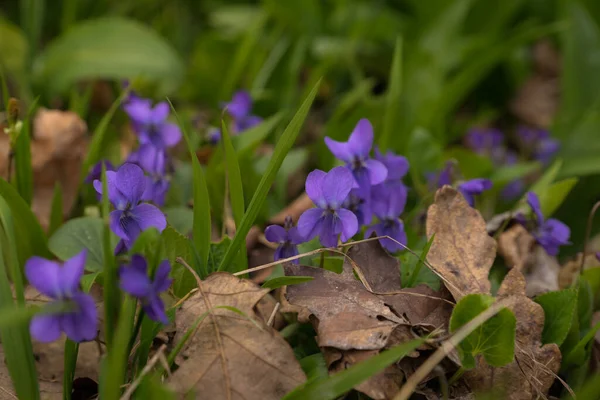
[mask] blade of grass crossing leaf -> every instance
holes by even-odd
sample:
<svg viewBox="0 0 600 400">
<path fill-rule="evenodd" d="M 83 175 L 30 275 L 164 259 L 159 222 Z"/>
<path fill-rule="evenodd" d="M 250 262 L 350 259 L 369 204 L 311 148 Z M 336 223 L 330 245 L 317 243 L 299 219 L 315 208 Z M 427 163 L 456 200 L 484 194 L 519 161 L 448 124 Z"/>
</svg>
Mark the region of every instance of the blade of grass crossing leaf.
<svg viewBox="0 0 600 400">
<path fill-rule="evenodd" d="M 113 337 L 113 347 L 109 348 L 106 360 L 106 368 L 101 376 L 101 383 L 100 398 L 107 399 L 119 399 L 121 395 L 121 387 L 125 382 L 127 367 L 129 356 L 129 340 L 132 332 L 136 306 L 136 300 L 127 296 L 122 305 L 118 321 Z"/>
<path fill-rule="evenodd" d="M 285 400 L 299 400 L 303 399 L 320 400 L 332 400 L 337 398 L 349 391 L 355 386 L 383 370 L 388 366 L 401 359 L 414 350 L 425 341 L 421 339 L 416 339 L 385 351 L 362 362 L 356 364 L 347 369 L 330 376 L 325 379 L 318 379 L 309 381 L 295 389 L 282 398 Z"/>
<path fill-rule="evenodd" d="M 226 179 L 228 184 L 229 200 L 236 228 L 240 226 L 241 221 L 244 215 L 244 201 L 243 184 L 238 159 L 232 143 L 230 135 L 224 120 L 222 120 L 221 125 L 222 139 L 224 150 L 226 170 Z M 240 270 L 247 269 L 247 256 L 245 251 L 241 251 L 237 253 L 238 262 L 236 267 Z"/>
<path fill-rule="evenodd" d="M 278 171 L 285 157 L 292 147 L 308 113 L 320 85 L 320 79 L 307 97 L 283 133 L 278 141 L 268 166 L 257 188 L 245 214 L 240 224 L 237 228 L 235 236 L 222 261 L 219 266 L 219 270 L 224 270 L 228 269 L 237 252 L 245 248 L 245 239 L 260 210 L 275 179 Z"/>
<path fill-rule="evenodd" d="M 108 126 L 118 108 L 129 93 L 130 89 L 128 86 L 115 101 L 104 115 L 94 131 L 88 150 L 88 154 L 82 165 L 81 179 L 83 180 L 85 176 L 87 176 L 89 169 L 92 165 L 100 161 Z"/>
<path fill-rule="evenodd" d="M 169 98 L 167 99 L 184 137 L 192 160 L 193 174 L 193 197 L 194 201 L 193 216 L 193 242 L 195 250 L 198 254 L 200 259 L 200 266 L 198 272 L 203 279 L 208 273 L 207 269 L 210 251 L 211 229 L 211 219 L 209 194 L 205 175 L 199 162 L 193 147 L 189 134 L 180 119 Z"/>
<path fill-rule="evenodd" d="M 52 236 L 53 233 L 62 225 L 63 221 L 63 200 L 62 191 L 61 187 L 60 182 L 57 181 L 54 188 L 53 196 L 51 205 L 51 209 L 50 220 L 48 231 L 48 237 Z"/>
<path fill-rule="evenodd" d="M 7 327 L 0 326 L 0 337 L 4 351 L 6 365 L 10 374 L 17 397 L 21 399 L 31 399 L 36 400 L 40 398 L 37 376 L 34 363 L 34 357 L 27 323 L 22 323 L 16 326 Z M 9 207 L 1 196 L 0 199 L 0 215 L 2 219 L 2 226 L 0 230 L 0 309 L 17 307 L 13 300 L 11 286 L 9 279 L 9 272 L 17 277 L 14 284 L 18 304 L 24 305 L 23 285 L 14 242 L 14 230 L 12 226 L 12 218 Z"/>
<path fill-rule="evenodd" d="M 31 136 L 31 118 L 36 106 L 39 96 L 34 102 L 29 109 L 26 117 L 23 121 L 22 129 L 17 139 L 15 151 L 15 160 L 16 186 L 19 193 L 29 206 L 33 196 L 33 172 L 32 168 L 30 140 Z"/>
<path fill-rule="evenodd" d="M 299 284 L 311 281 L 315 278 L 308 276 L 290 276 L 288 277 L 280 277 L 267 280 L 263 283 L 262 288 L 275 289 L 284 286 Z"/>
<path fill-rule="evenodd" d="M 105 165 L 103 163 L 102 168 L 102 215 L 104 223 L 103 238 L 104 266 L 103 276 L 104 286 L 104 293 L 105 315 L 104 317 L 107 348 L 111 351 L 112 347 L 112 340 L 120 302 L 120 294 L 118 288 L 116 267 L 114 261 L 114 250 L 111 245 L 109 221 L 109 204 Z"/>
<path fill-rule="evenodd" d="M 417 264 L 409 280 L 406 284 L 406 287 L 414 287 L 415 281 L 419 275 L 420 271 L 426 260 L 427 255 L 429 251 L 435 237 L 435 234 L 433 234 L 426 244 L 422 251 Z"/>
<path fill-rule="evenodd" d="M 392 143 L 393 133 L 398 131 L 400 125 L 398 119 L 400 115 L 402 87 L 402 39 L 397 37 L 394 53 L 393 60 L 390 72 L 389 85 L 386 102 L 386 107 L 384 117 L 384 121 L 382 134 L 379 140 L 379 146 L 382 151 L 388 150 Z M 405 150 L 406 144 L 406 139 L 405 135 L 396 135 L 393 143 L 396 150 L 401 153 Z"/>
</svg>

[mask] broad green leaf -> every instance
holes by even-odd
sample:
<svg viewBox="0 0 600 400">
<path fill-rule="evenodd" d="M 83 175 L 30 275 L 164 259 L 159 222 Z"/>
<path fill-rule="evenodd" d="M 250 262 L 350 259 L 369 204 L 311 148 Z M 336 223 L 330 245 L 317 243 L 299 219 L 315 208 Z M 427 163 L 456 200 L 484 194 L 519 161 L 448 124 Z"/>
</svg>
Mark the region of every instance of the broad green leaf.
<svg viewBox="0 0 600 400">
<path fill-rule="evenodd" d="M 594 338 L 597 331 L 600 330 L 600 322 L 598 322 L 583 336 L 570 352 L 564 355 L 562 366 L 564 367 L 572 365 L 578 365 L 584 362 L 589 357 L 589 353 L 590 349 L 588 345 Z"/>
<path fill-rule="evenodd" d="M 103 222 L 101 218 L 95 217 L 80 217 L 68 221 L 59 228 L 50 238 L 48 244 L 50 251 L 61 260 L 65 261 L 82 251 L 83 249 L 87 249 L 86 268 L 89 271 L 98 271 L 102 269 L 104 265 L 103 246 Z M 111 245 L 114 249 L 116 245 L 116 238 L 112 235 Z"/>
<path fill-rule="evenodd" d="M 490 366 L 499 367 L 507 364 L 513 361 L 514 355 L 516 319 L 513 313 L 507 309 L 503 309 L 479 327 L 460 343 L 459 348 L 464 369 L 471 369 L 475 367 L 475 356 L 481 353 Z M 494 303 L 494 298 L 488 295 L 480 294 L 471 294 L 462 298 L 457 304 L 452 313 L 450 321 L 450 331 L 455 332 L 488 308 Z"/>
<path fill-rule="evenodd" d="M 205 176 L 197 157 L 190 137 L 185 126 L 179 117 L 173 105 L 169 100 L 170 105 L 185 139 L 192 162 L 193 176 L 193 198 L 194 202 L 193 215 L 193 242 L 194 250 L 198 257 L 192 265 L 199 265 L 197 272 L 202 279 L 208 275 L 208 270 L 202 268 L 209 263 L 211 232 L 211 214 L 209 193 Z"/>
<path fill-rule="evenodd" d="M 550 216 L 560 207 L 572 189 L 578 183 L 578 178 L 569 178 L 554 183 L 551 185 L 544 191 L 539 196 L 542 212 L 546 216 Z"/>
<path fill-rule="evenodd" d="M 293 145 L 298 134 L 309 111 L 321 81 L 318 81 L 296 114 L 292 119 L 279 139 L 275 148 L 268 168 L 261 180 L 247 209 L 241 222 L 237 228 L 234 238 L 224 258 L 219 266 L 219 270 L 228 270 L 232 271 L 237 269 L 231 265 L 236 256 L 239 251 L 245 251 L 245 238 L 254 222 L 261 209 L 269 191 L 276 177 L 278 171 L 285 157 Z"/>
<path fill-rule="evenodd" d="M 542 344 L 555 343 L 560 346 L 565 339 L 570 329 L 572 320 L 576 309 L 577 301 L 577 289 L 566 289 L 561 291 L 549 292 L 536 297 L 535 301 L 543 307 L 545 316 L 544 327 L 542 335 Z"/>
<path fill-rule="evenodd" d="M 399 36 L 396 41 L 392 63 L 389 76 L 389 85 L 386 97 L 386 104 L 384 114 L 384 120 L 382 132 L 378 142 L 382 151 L 387 151 L 392 145 L 395 150 L 403 154 L 406 147 L 407 138 L 406 135 L 398 135 L 399 129 L 401 125 L 399 119 L 401 115 L 398 111 L 401 109 L 402 93 L 402 74 L 403 76 L 402 65 L 403 61 L 402 58 L 403 48 L 402 40 Z"/>
<path fill-rule="evenodd" d="M 217 271 L 232 244 L 232 240 L 228 237 L 224 237 L 220 242 L 212 243 L 210 245 L 210 254 L 207 266 L 207 270 L 209 274 Z"/>
<path fill-rule="evenodd" d="M 305 357 L 299 360 L 300 365 L 307 377 L 307 381 L 315 380 L 320 379 L 326 379 L 329 375 L 327 364 L 323 355 L 324 354 L 320 352 L 315 354 Z"/>
<path fill-rule="evenodd" d="M 477 154 L 470 150 L 462 147 L 451 147 L 446 151 L 445 158 L 448 159 L 453 159 L 458 162 L 458 166 L 465 179 L 470 179 L 488 176 L 494 169 L 493 165 L 490 158 Z"/>
<path fill-rule="evenodd" d="M 176 231 L 183 235 L 187 235 L 190 234 L 193 228 L 193 211 L 191 208 L 180 206 L 176 207 L 172 207 L 162 209 L 166 216 L 168 224 L 172 226 Z"/>
<path fill-rule="evenodd" d="M 30 208 L 20 196 L 13 186 L 8 183 L 4 179 L 0 179 L 0 193 L 8 205 L 15 221 L 15 234 L 19 263 L 23 266 L 27 259 L 34 255 L 50 258 L 51 254 L 48 249 L 47 241 L 44 233 L 36 217 L 32 212 Z"/>
<path fill-rule="evenodd" d="M 84 21 L 73 27 L 53 41 L 35 61 L 33 72 L 35 81 L 52 93 L 63 93 L 79 81 L 99 78 L 120 80 L 139 77 L 156 83 L 159 91 L 164 94 L 171 92 L 179 85 L 183 77 L 184 68 L 181 59 L 170 45 L 153 31 L 142 24 L 132 20 L 116 17 L 107 17 Z"/>
<path fill-rule="evenodd" d="M 422 128 L 417 128 L 412 132 L 408 144 L 406 156 L 410 163 L 409 173 L 418 193 L 425 195 L 429 192 L 424 186 L 423 181 L 423 176 L 427 173 L 434 172 L 441 166 L 442 156 L 442 149 L 440 145 L 428 131 Z"/>
<path fill-rule="evenodd" d="M 197 286 L 196 280 L 191 272 L 187 270 L 184 266 L 176 263 L 177 257 L 180 257 L 190 264 L 192 258 L 193 252 L 192 246 L 190 240 L 178 232 L 171 226 L 168 226 L 161 234 L 163 253 L 161 258 L 169 260 L 172 267 L 172 274 L 174 278 L 173 290 L 176 296 L 181 298 L 191 290 Z"/>
<path fill-rule="evenodd" d="M 528 190 L 534 192 L 539 196 L 541 196 L 555 180 L 557 176 L 561 169 L 563 162 L 559 159 L 554 162 L 546 171 L 542 177 L 536 181 L 534 185 Z"/>
<path fill-rule="evenodd" d="M 2 63 L 3 65 L 9 73 L 20 73 L 25 70 L 25 63 L 28 52 L 28 44 L 21 29 L 4 18 L 0 16 L 0 54 L 2 54 Z"/>
<path fill-rule="evenodd" d="M 423 339 L 415 339 L 385 351 L 364 361 L 358 363 L 342 371 L 323 379 L 316 379 L 308 381 L 295 389 L 283 397 L 284 400 L 302 400 L 306 399 L 317 400 L 332 400 L 341 396 L 357 385 L 383 370 L 388 366 L 401 359 L 414 350 L 423 343 Z"/>
<path fill-rule="evenodd" d="M 58 180 L 55 184 L 51 206 L 50 221 L 48 231 L 47 233 L 49 237 L 62 225 L 64 216 L 63 213 L 63 202 L 62 189 L 60 183 Z"/>
<path fill-rule="evenodd" d="M 156 228 L 152 227 L 141 232 L 129 249 L 128 252 L 130 256 L 137 254 L 142 255 L 147 261 L 150 270 L 151 272 L 157 261 L 154 257 L 159 245 L 159 241 L 161 237 L 161 233 Z"/>
<path fill-rule="evenodd" d="M 292 276 L 288 277 L 281 277 L 270 279 L 266 281 L 262 284 L 262 288 L 275 289 L 284 286 L 299 284 L 303 283 L 308 282 L 314 279 L 314 277 L 308 276 Z"/>
<path fill-rule="evenodd" d="M 589 268 L 584 270 L 582 274 L 582 278 L 590 285 L 591 291 L 594 295 L 593 303 L 595 308 L 598 308 L 600 305 L 600 267 L 595 267 L 593 268 Z"/>
<path fill-rule="evenodd" d="M 502 185 L 507 183 L 516 179 L 522 178 L 535 171 L 542 167 L 539 162 L 525 162 L 523 163 L 518 163 L 513 165 L 505 166 L 500 167 L 495 169 L 490 178 L 495 185 Z"/>
</svg>

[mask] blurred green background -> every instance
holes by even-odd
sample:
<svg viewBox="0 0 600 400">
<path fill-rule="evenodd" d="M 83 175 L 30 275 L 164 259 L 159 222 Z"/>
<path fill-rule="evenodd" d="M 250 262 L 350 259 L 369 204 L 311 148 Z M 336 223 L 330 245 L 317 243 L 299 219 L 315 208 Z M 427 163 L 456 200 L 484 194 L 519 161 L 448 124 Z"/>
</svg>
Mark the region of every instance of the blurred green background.
<svg viewBox="0 0 600 400">
<path fill-rule="evenodd" d="M 424 193 L 424 173 L 439 169 L 447 158 L 457 159 L 464 177 L 487 176 L 503 183 L 507 174 L 516 176 L 539 166 L 521 164 L 509 171 L 495 171 L 490 162 L 459 147 L 463 135 L 473 125 L 492 125 L 510 133 L 520 122 L 546 124 L 553 136 L 562 142 L 559 157 L 563 162 L 554 179 L 579 177 L 578 183 L 555 214 L 572 227 L 572 245 L 563 252 L 567 255 L 581 249 L 587 213 L 600 195 L 600 2 L 593 0 L 327 0 L 265 0 L 261 1 L 191 0 L 156 1 L 152 0 L 0 0 L 0 64 L 8 79 L 11 94 L 30 104 L 39 96 L 39 105 L 78 111 L 92 129 L 117 96 L 123 79 L 133 80 L 136 91 L 156 99 L 171 98 L 200 139 L 202 131 L 193 120 L 216 124 L 220 115 L 220 103 L 228 100 L 236 89 L 249 89 L 256 101 L 255 112 L 265 118 L 278 113 L 281 120 L 288 118 L 315 82 L 323 76 L 320 93 L 296 148 L 285 165 L 281 182 L 308 159 L 309 167 L 330 168 L 335 162 L 321 140 L 323 136 L 345 139 L 359 118 L 368 117 L 375 126 L 378 146 L 394 149 L 411 161 L 411 183 L 418 193 Z M 533 76 L 546 79 L 554 90 L 515 102 Z M 293 196 L 278 188 L 263 219 L 281 209 Z M 549 60 L 534 52 L 535 44 L 544 38 L 557 55 Z M 281 130 L 275 128 L 264 142 L 275 142 Z M 489 213 L 513 206 L 496 204 Z M 252 164 L 259 177 L 261 160 Z M 253 179 L 244 180 L 251 193 Z"/>
</svg>

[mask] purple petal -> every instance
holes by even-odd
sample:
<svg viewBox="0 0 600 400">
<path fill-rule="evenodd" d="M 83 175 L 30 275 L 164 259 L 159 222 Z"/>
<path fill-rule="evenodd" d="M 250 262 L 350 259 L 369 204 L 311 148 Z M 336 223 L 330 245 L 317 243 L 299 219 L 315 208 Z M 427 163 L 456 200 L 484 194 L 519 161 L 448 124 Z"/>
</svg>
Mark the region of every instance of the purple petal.
<svg viewBox="0 0 600 400">
<path fill-rule="evenodd" d="M 321 229 L 322 222 L 322 218 L 324 211 L 319 208 L 311 208 L 313 209 L 306 210 L 300 217 L 297 225 L 298 231 L 302 237 L 304 237 L 307 242 L 311 240 L 320 233 Z"/>
<path fill-rule="evenodd" d="M 181 141 L 182 135 L 181 131 L 178 125 L 168 122 L 166 122 L 161 125 L 159 133 L 160 139 L 164 146 L 169 147 L 173 147 Z"/>
<path fill-rule="evenodd" d="M 409 167 L 409 162 L 405 157 L 396 155 L 391 151 L 389 151 L 384 155 L 380 153 L 379 149 L 375 149 L 375 159 L 383 163 L 387 169 L 387 176 L 386 181 L 397 181 L 401 179 L 408 173 Z"/>
<path fill-rule="evenodd" d="M 154 174 L 165 174 L 166 158 L 166 154 L 164 149 L 156 147 L 149 143 L 140 146 L 136 152 L 129 154 L 128 162 L 137 164 L 139 166 L 146 172 Z"/>
<path fill-rule="evenodd" d="M 121 166 L 116 173 L 116 186 L 118 189 L 128 201 L 132 205 L 136 205 L 140 200 L 144 192 L 146 183 L 143 170 L 137 165 L 130 163 L 126 163 Z"/>
<path fill-rule="evenodd" d="M 247 91 L 240 90 L 235 93 L 234 94 L 231 101 L 226 105 L 227 111 L 232 117 L 236 119 L 240 119 L 248 115 L 252 107 L 252 99 L 250 95 Z"/>
<path fill-rule="evenodd" d="M 292 244 L 297 245 L 305 242 L 305 241 L 304 237 L 300 234 L 297 227 L 292 227 L 288 230 L 287 235 L 288 233 L 288 239 Z"/>
<path fill-rule="evenodd" d="M 124 109 L 131 119 L 137 122 L 142 123 L 147 123 L 151 121 L 152 117 L 152 103 L 150 100 L 137 98 L 139 99 L 132 99 L 131 101 L 124 105 Z"/>
<path fill-rule="evenodd" d="M 252 115 L 246 117 L 236 121 L 235 122 L 237 132 L 242 132 L 246 130 L 250 129 L 258 125 L 262 122 L 262 118 L 258 116 Z"/>
<path fill-rule="evenodd" d="M 374 135 L 372 126 L 369 120 L 364 118 L 359 120 L 348 140 L 348 145 L 352 154 L 364 159 L 368 157 L 372 147 Z"/>
<path fill-rule="evenodd" d="M 297 246 L 292 244 L 287 244 L 279 245 L 274 254 L 274 261 L 276 261 L 296 256 L 299 254 Z M 297 260 L 290 261 L 295 264 L 299 264 L 299 259 L 295 259 Z"/>
<path fill-rule="evenodd" d="M 357 218 L 355 214 L 348 210 L 344 209 L 339 209 L 337 212 L 342 225 L 341 240 L 342 242 L 346 242 L 355 235 L 358 231 L 359 226 Z"/>
<path fill-rule="evenodd" d="M 368 159 L 366 162 L 366 167 L 369 173 L 370 183 L 372 185 L 376 185 L 385 181 L 388 175 L 388 170 L 385 165 L 381 162 L 373 159 Z"/>
<path fill-rule="evenodd" d="M 156 294 L 149 298 L 147 303 L 143 307 L 143 308 L 147 315 L 151 320 L 165 324 L 168 324 L 168 318 L 165 312 L 165 308 L 164 303 L 160 297 Z"/>
<path fill-rule="evenodd" d="M 79 293 L 71 298 L 78 305 L 78 311 L 62 315 L 62 328 L 67 336 L 72 340 L 76 342 L 91 341 L 97 336 L 98 327 L 97 312 L 94 300 L 90 295 L 83 293 Z"/>
<path fill-rule="evenodd" d="M 541 210 L 541 205 L 538 196 L 533 192 L 527 192 L 526 197 L 528 205 L 529 205 L 535 214 L 537 218 L 537 223 L 541 226 L 544 222 L 544 217 Z"/>
<path fill-rule="evenodd" d="M 125 240 L 129 240 L 129 233 L 126 229 L 124 224 L 121 222 L 129 218 L 124 216 L 124 212 L 120 210 L 115 210 L 110 213 L 109 218 L 109 224 L 111 231 L 120 238 Z"/>
<path fill-rule="evenodd" d="M 44 259 L 44 258 L 33 256 L 26 261 L 25 268 L 25 272 L 28 282 L 40 292 L 45 295 L 52 298 L 58 298 L 62 297 L 62 287 L 61 280 L 60 265 L 56 262 Z"/>
<path fill-rule="evenodd" d="M 106 160 L 101 160 L 94 165 L 90 170 L 84 181 L 86 183 L 92 183 L 96 180 L 101 180 L 102 166 L 104 165 L 107 171 L 114 171 L 114 166 L 110 161 Z"/>
<path fill-rule="evenodd" d="M 265 230 L 265 237 L 269 242 L 276 243 L 285 243 L 288 239 L 288 234 L 286 230 L 282 227 L 278 225 L 269 225 Z"/>
<path fill-rule="evenodd" d="M 334 156 L 338 159 L 343 161 L 347 163 L 352 163 L 354 156 L 351 149 L 349 144 L 345 142 L 339 142 L 332 139 L 326 136 L 324 140 L 327 146 Z"/>
<path fill-rule="evenodd" d="M 505 200 L 510 201 L 515 199 L 521 195 L 524 190 L 525 184 L 522 179 L 516 179 L 506 184 L 501 193 L 501 197 Z"/>
<path fill-rule="evenodd" d="M 459 185 L 458 190 L 463 196 L 468 204 L 472 207 L 476 206 L 475 205 L 475 199 L 474 195 L 470 192 L 466 190 L 465 190 L 460 186 Z"/>
<path fill-rule="evenodd" d="M 170 286 L 172 282 L 172 279 L 169 279 L 169 274 L 171 270 L 170 264 L 168 260 L 163 260 L 159 265 L 155 273 L 154 282 L 153 284 L 155 292 L 158 293 L 166 291 Z"/>
<path fill-rule="evenodd" d="M 305 190 L 307 194 L 314 204 L 321 208 L 325 208 L 327 205 L 322 191 L 324 180 L 327 174 L 323 171 L 317 169 L 309 173 L 306 179 Z"/>
<path fill-rule="evenodd" d="M 66 294 L 72 294 L 78 291 L 81 277 L 82 277 L 84 271 L 87 253 L 86 248 L 65 262 L 63 266 L 59 271 L 59 276 L 60 284 L 62 287 L 62 292 Z"/>
<path fill-rule="evenodd" d="M 168 116 L 170 111 L 170 107 L 168 103 L 165 101 L 157 103 L 152 110 L 152 121 L 155 125 L 159 125 L 160 124 L 167 119 Z"/>
<path fill-rule="evenodd" d="M 29 329 L 32 337 L 39 342 L 47 343 L 52 342 L 60 338 L 61 334 L 60 324 L 61 320 L 61 315 L 35 315 L 31 321 Z"/>
<path fill-rule="evenodd" d="M 133 257 L 139 257 L 143 262 L 144 268 L 137 267 L 132 257 L 132 265 L 121 267 L 119 271 L 120 286 L 122 290 L 131 295 L 138 298 L 143 298 L 149 295 L 152 291 L 152 283 L 147 274 L 146 263 L 142 256 L 136 255 Z"/>
<path fill-rule="evenodd" d="M 407 239 L 403 223 L 399 220 L 389 220 L 385 222 L 387 223 L 381 225 L 381 230 L 378 234 L 381 236 L 388 236 L 393 239 L 383 238 L 379 240 L 382 246 L 387 250 L 392 253 L 403 250 L 405 248 L 401 245 L 406 245 Z"/>
<path fill-rule="evenodd" d="M 160 233 L 165 229 L 167 224 L 165 216 L 158 208 L 154 206 L 149 204 L 143 203 L 132 209 L 131 210 L 132 218 L 134 218 L 142 232 L 152 227 L 156 228 Z"/>
<path fill-rule="evenodd" d="M 117 180 L 117 173 L 113 171 L 107 171 L 106 174 L 107 187 L 109 200 L 116 208 L 121 209 L 125 207 L 128 201 L 128 199 L 121 193 L 116 184 Z M 96 180 L 92 183 L 97 193 L 102 194 L 103 185 L 101 180 Z"/>
<path fill-rule="evenodd" d="M 331 214 L 328 214 L 323 217 L 320 225 L 321 229 L 319 235 L 319 239 L 321 244 L 325 247 L 336 247 L 338 243 L 338 238 L 343 228 L 341 219 Z"/>
<path fill-rule="evenodd" d="M 328 207 L 334 209 L 338 209 L 347 197 L 355 182 L 354 177 L 348 168 L 341 166 L 333 168 L 331 171 L 329 171 L 323 180 L 322 185 L 322 193 Z"/>
</svg>

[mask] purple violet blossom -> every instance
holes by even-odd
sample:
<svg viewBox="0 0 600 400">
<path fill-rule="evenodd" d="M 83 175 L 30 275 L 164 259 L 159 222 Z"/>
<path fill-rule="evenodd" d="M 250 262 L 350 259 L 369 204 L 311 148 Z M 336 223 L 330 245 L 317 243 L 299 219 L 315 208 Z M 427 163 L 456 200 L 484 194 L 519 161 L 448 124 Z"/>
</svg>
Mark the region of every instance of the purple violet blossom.
<svg viewBox="0 0 600 400">
<path fill-rule="evenodd" d="M 134 97 L 129 100 L 124 106 L 125 110 L 130 117 L 141 144 L 150 143 L 159 148 L 165 148 L 175 146 L 181 139 L 182 135 L 178 126 L 167 121 L 170 111 L 169 106 L 167 102 L 161 102 L 152 107 L 151 100 Z"/>
<path fill-rule="evenodd" d="M 306 211 L 300 216 L 298 223 L 298 233 L 308 241 L 319 235 L 321 244 L 326 247 L 333 247 L 337 246 L 339 235 L 343 243 L 348 240 L 358 232 L 358 220 L 354 213 L 342 207 L 352 187 L 356 185 L 355 179 L 348 168 L 341 166 L 333 168 L 329 173 L 319 170 L 314 170 L 307 177 L 305 186 L 306 192 L 309 197 L 317 207 Z"/>
<path fill-rule="evenodd" d="M 299 254 L 297 245 L 305 242 L 304 238 L 299 233 L 297 227 L 294 227 L 291 217 L 287 216 L 285 220 L 284 228 L 278 225 L 270 225 L 265 230 L 265 238 L 270 242 L 279 244 L 274 255 L 274 261 L 295 256 Z M 299 259 L 297 259 L 292 261 L 292 263 L 299 264 Z"/>
<path fill-rule="evenodd" d="M 353 188 L 350 192 L 345 201 L 343 202 L 342 207 L 354 213 L 357 218 L 359 225 L 362 226 L 366 225 L 370 223 L 372 218 L 372 214 L 370 206 L 370 202 L 365 201 L 364 197 L 361 193 L 361 190 L 357 188 Z"/>
<path fill-rule="evenodd" d="M 454 171 L 454 162 L 450 160 L 445 163 L 444 168 L 438 172 L 431 172 L 426 174 L 426 176 L 430 190 L 434 190 L 442 187 L 445 185 L 452 185 L 452 178 Z"/>
<path fill-rule="evenodd" d="M 462 183 L 458 185 L 457 189 L 464 197 L 470 206 L 474 208 L 475 200 L 474 196 L 482 193 L 487 190 L 491 189 L 492 183 L 489 179 L 477 178 Z"/>
<path fill-rule="evenodd" d="M 142 169 L 137 165 L 130 163 L 124 163 L 116 172 L 110 171 L 106 173 L 108 193 L 109 200 L 116 209 L 110 213 L 110 229 L 123 241 L 117 249 L 129 248 L 142 231 L 155 226 L 160 232 L 166 228 L 166 219 L 163 213 L 155 206 L 145 203 L 139 204 L 145 191 L 147 182 Z M 99 179 L 94 182 L 94 187 L 98 193 L 102 194 L 102 183 Z"/>
<path fill-rule="evenodd" d="M 391 185 L 400 184 L 404 186 L 402 179 L 408 172 L 409 168 L 409 161 L 403 156 L 399 156 L 388 150 L 385 154 L 382 154 L 377 147 L 375 150 L 375 159 L 383 164 L 387 170 L 387 175 L 382 184 Z"/>
<path fill-rule="evenodd" d="M 517 133 L 524 145 L 529 148 L 533 157 L 537 160 L 547 165 L 554 157 L 560 148 L 560 143 L 558 140 L 551 138 L 549 133 L 547 130 L 532 128 L 524 126 L 517 127 Z"/>
<path fill-rule="evenodd" d="M 536 216 L 536 227 L 532 232 L 532 233 L 536 240 L 545 250 L 550 256 L 555 256 L 558 254 L 560 246 L 569 244 L 570 231 L 569 227 L 560 221 L 552 218 L 545 220 L 541 210 L 541 205 L 538 196 L 533 192 L 527 192 L 527 202 Z M 522 220 L 524 218 L 517 218 L 518 220 Z"/>
<path fill-rule="evenodd" d="M 90 341 L 96 337 L 98 325 L 96 305 L 92 297 L 80 290 L 80 280 L 84 271 L 86 256 L 86 250 L 84 250 L 62 264 L 57 262 L 34 256 L 27 261 L 25 267 L 25 273 L 29 283 L 41 293 L 53 300 L 49 305 L 50 307 L 65 304 L 68 308 L 64 311 L 51 314 L 39 314 L 34 316 L 30 324 L 30 332 L 33 338 L 41 342 L 51 342 L 58 339 L 63 331 L 68 338 L 76 342 Z"/>
<path fill-rule="evenodd" d="M 166 175 L 167 155 L 164 149 L 158 148 L 149 143 L 142 145 L 134 152 L 129 155 L 127 162 L 133 163 L 141 167 L 146 173 L 146 187 L 141 199 L 143 201 L 147 201 L 152 202 L 159 206 L 163 206 L 165 201 L 166 194 L 169 188 L 170 183 Z"/>
<path fill-rule="evenodd" d="M 160 293 L 166 291 L 170 286 L 173 280 L 168 277 L 171 269 L 169 262 L 165 260 L 160 263 L 157 269 L 153 281 L 148 275 L 148 268 L 146 260 L 140 254 L 134 254 L 131 259 L 131 264 L 120 268 L 119 272 L 120 278 L 120 286 L 122 290 L 135 297 L 141 301 L 143 310 L 151 320 L 165 324 L 168 324 L 168 318 L 165 312 L 165 306 L 163 301 L 160 297 Z"/>
<path fill-rule="evenodd" d="M 231 131 L 232 134 L 237 134 L 253 127 L 261 123 L 263 118 L 251 114 L 251 111 L 253 103 L 252 98 L 249 92 L 242 90 L 235 92 L 231 100 L 224 105 L 228 114 L 233 118 L 233 125 Z"/>
<path fill-rule="evenodd" d="M 395 240 L 385 238 L 379 239 L 380 244 L 387 250 L 393 253 L 404 249 L 403 245 L 407 244 L 407 237 L 404 228 L 403 221 L 399 218 L 405 208 L 407 196 L 406 189 L 402 190 L 395 190 L 383 187 L 377 190 L 379 191 L 377 198 L 373 200 L 373 211 L 380 221 L 380 222 L 367 229 L 365 233 L 365 238 L 370 237 L 374 231 L 377 236 L 389 236 Z M 395 242 L 396 241 L 402 244 L 402 245 Z"/>
<path fill-rule="evenodd" d="M 90 170 L 84 181 L 86 183 L 91 183 L 95 180 L 100 180 L 102 172 L 102 165 L 104 165 L 107 171 L 114 171 L 114 166 L 110 161 L 106 160 L 101 160 L 94 165 Z"/>
</svg>

